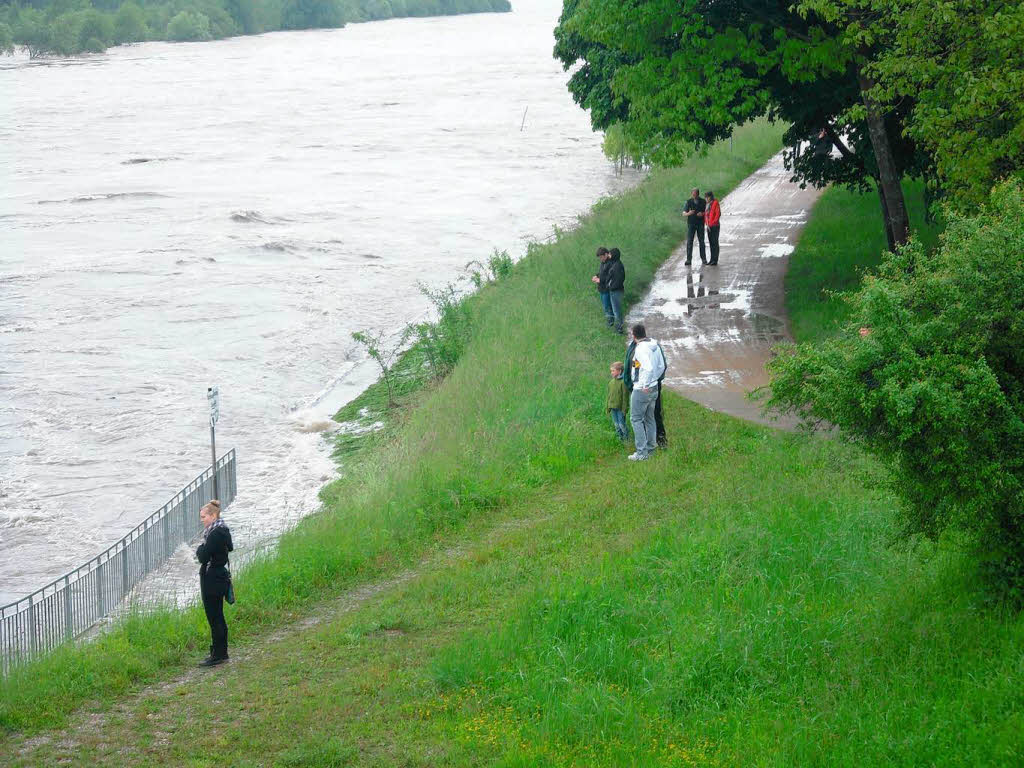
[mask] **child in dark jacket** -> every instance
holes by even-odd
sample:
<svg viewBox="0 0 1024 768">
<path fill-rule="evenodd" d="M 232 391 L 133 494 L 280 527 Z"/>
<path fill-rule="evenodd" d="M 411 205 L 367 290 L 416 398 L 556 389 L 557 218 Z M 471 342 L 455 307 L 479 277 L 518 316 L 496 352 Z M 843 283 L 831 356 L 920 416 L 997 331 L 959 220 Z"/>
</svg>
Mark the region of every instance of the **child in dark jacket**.
<svg viewBox="0 0 1024 768">
<path fill-rule="evenodd" d="M 625 412 L 628 408 L 629 399 L 627 395 L 623 378 L 624 367 L 622 362 L 615 362 L 610 366 L 611 379 L 608 386 L 606 402 L 606 410 L 610 414 L 617 435 L 620 441 L 625 441 L 628 436 L 625 418 Z"/>
</svg>

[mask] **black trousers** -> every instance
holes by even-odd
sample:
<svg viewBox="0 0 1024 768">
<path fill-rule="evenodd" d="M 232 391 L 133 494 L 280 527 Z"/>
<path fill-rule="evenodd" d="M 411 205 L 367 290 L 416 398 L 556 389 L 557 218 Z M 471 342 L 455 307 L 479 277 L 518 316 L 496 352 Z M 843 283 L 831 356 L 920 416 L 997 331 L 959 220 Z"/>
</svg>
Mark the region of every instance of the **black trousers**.
<svg viewBox="0 0 1024 768">
<path fill-rule="evenodd" d="M 204 583 L 205 579 L 201 576 L 201 595 L 204 609 L 211 632 L 211 655 L 215 658 L 228 658 L 227 643 L 228 629 L 224 615 L 224 596 L 210 591 Z"/>
<path fill-rule="evenodd" d="M 699 251 L 701 262 L 706 264 L 706 256 L 704 234 L 704 226 L 701 224 L 695 227 L 688 227 L 686 246 L 686 264 L 690 264 L 692 260 L 693 243 L 695 234 L 699 242 Z"/>
<path fill-rule="evenodd" d="M 719 256 L 719 245 L 720 223 L 707 228 L 707 232 L 710 251 L 710 264 L 717 264 Z"/>
<path fill-rule="evenodd" d="M 657 444 L 661 447 L 667 447 L 667 438 L 663 421 L 662 404 L 662 382 L 658 381 L 658 394 L 655 406 L 656 438 Z"/>
</svg>

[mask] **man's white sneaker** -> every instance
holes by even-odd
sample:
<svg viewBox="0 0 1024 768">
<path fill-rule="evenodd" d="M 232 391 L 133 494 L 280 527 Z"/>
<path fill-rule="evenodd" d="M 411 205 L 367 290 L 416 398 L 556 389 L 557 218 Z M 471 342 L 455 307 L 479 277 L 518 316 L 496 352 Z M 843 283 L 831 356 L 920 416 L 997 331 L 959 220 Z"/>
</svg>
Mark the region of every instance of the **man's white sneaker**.
<svg viewBox="0 0 1024 768">
<path fill-rule="evenodd" d="M 646 455 L 635 452 L 627 457 L 632 461 L 641 461 L 646 459 L 647 457 Z"/>
</svg>

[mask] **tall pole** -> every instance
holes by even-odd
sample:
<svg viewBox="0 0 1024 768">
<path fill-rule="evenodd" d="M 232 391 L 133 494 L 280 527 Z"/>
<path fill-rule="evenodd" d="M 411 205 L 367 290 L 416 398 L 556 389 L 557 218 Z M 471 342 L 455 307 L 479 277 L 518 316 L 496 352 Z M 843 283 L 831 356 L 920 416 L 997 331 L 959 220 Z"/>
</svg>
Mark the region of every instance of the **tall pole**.
<svg viewBox="0 0 1024 768">
<path fill-rule="evenodd" d="M 217 457 L 215 437 L 215 425 L 219 415 L 219 393 L 216 387 L 208 387 L 208 398 L 210 405 L 210 434 L 212 458 L 213 481 L 214 487 L 214 498 L 220 499 L 218 474 L 217 467 Z"/>
</svg>

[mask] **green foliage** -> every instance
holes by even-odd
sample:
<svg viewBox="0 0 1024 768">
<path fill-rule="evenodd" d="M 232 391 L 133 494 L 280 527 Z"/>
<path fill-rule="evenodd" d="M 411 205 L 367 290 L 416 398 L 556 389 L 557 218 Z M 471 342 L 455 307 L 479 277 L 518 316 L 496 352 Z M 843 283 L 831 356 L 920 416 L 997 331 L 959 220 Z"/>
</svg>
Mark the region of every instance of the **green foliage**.
<svg viewBox="0 0 1024 768">
<path fill-rule="evenodd" d="M 772 361 L 771 406 L 833 424 L 891 464 L 897 488 L 906 501 L 905 522 L 908 533 L 937 536 L 948 530 L 967 533 L 987 558 L 1016 572 L 1010 588 L 1024 592 L 1024 509 L 1024 290 L 1024 191 L 1019 183 L 997 187 L 989 204 L 974 216 L 953 215 L 937 249 L 929 253 L 918 240 L 883 261 L 878 275 L 865 278 L 862 288 L 850 297 L 851 318 L 841 335 L 818 346 L 800 345 Z"/>
<path fill-rule="evenodd" d="M 5 22 L 0 22 L 0 55 L 8 55 L 14 53 L 14 38 L 12 28 Z"/>
<path fill-rule="evenodd" d="M 892 43 L 883 50 L 874 67 L 879 79 L 879 97 L 892 104 L 911 97 L 918 101 L 907 124 L 908 132 L 930 152 L 940 184 L 957 206 L 967 209 L 984 201 L 995 181 L 1013 175 L 1021 177 L 1024 165 L 1024 4 L 965 0 L 906 0 L 885 8 L 887 21 L 893 28 Z"/>
<path fill-rule="evenodd" d="M 203 41 L 212 39 L 209 17 L 204 14 L 194 10 L 183 10 L 173 17 L 169 23 L 166 31 L 167 39 L 174 41 Z"/>
<path fill-rule="evenodd" d="M 833 187 L 826 190 L 815 206 L 790 258 L 785 278 L 786 306 L 792 336 L 799 342 L 821 341 L 836 334 L 849 318 L 850 305 L 837 293 L 857 289 L 865 272 L 877 268 L 888 245 L 878 225 L 879 216 L 877 194 L 873 191 L 864 193 Z M 904 184 L 913 233 L 927 249 L 933 248 L 941 227 L 937 222 L 928 222 L 922 182 Z"/>
<path fill-rule="evenodd" d="M 82 12 L 79 18 L 78 45 L 84 50 L 92 52 L 101 52 L 115 39 L 115 25 L 111 16 L 90 8 Z"/>
<path fill-rule="evenodd" d="M 333 28 L 342 27 L 346 19 L 340 0 L 285 0 L 282 7 L 282 19 L 281 24 L 283 29 Z"/>
<path fill-rule="evenodd" d="M 606 130 L 602 145 L 602 150 L 605 156 L 615 164 L 620 174 L 623 168 L 630 163 L 639 166 L 643 164 L 643 159 L 638 148 L 630 142 L 627 137 L 622 123 L 616 122 Z"/>
<path fill-rule="evenodd" d="M 32 6 L 0 5 L 0 54 L 13 52 L 18 47 L 24 47 L 32 57 L 104 51 L 108 46 L 151 39 L 179 41 L 198 41 L 284 29 L 331 28 L 343 26 L 346 21 L 365 21 L 403 16 L 466 13 L 510 9 L 507 0 L 149 0 L 140 5 L 134 0 L 33 0 Z"/>
<path fill-rule="evenodd" d="M 114 41 L 119 44 L 143 41 L 149 37 L 149 31 L 145 21 L 145 17 L 140 7 L 133 2 L 126 2 L 117 11 L 114 18 Z"/>
</svg>

